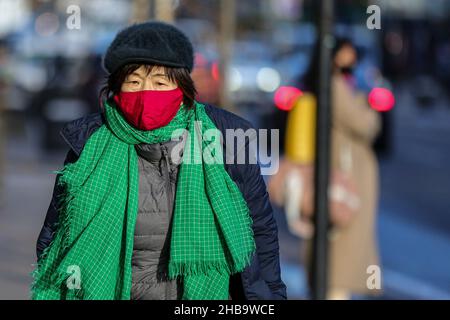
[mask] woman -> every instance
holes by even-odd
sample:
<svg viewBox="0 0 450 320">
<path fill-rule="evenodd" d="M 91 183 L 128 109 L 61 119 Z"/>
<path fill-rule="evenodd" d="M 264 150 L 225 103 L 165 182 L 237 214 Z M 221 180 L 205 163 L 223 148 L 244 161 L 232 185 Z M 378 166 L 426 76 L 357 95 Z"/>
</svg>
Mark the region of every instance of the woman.
<svg viewBox="0 0 450 320">
<path fill-rule="evenodd" d="M 175 27 L 161 22 L 147 22 L 128 27 L 119 33 L 109 47 L 104 59 L 104 65 L 109 74 L 106 87 L 102 91 L 102 112 L 79 119 L 67 124 L 61 133 L 70 147 L 63 170 L 58 172 L 52 201 L 37 243 L 38 266 L 34 272 L 35 281 L 32 286 L 32 299 L 286 299 L 286 288 L 280 276 L 277 227 L 258 165 L 200 161 L 189 162 L 185 159 L 206 160 L 207 143 L 196 135 L 214 129 L 222 133 L 227 129 L 251 129 L 250 123 L 233 114 L 209 105 L 203 105 L 195 100 L 196 89 L 190 76 L 193 66 L 193 48 L 187 37 Z M 235 148 L 247 152 L 247 143 L 244 148 Z"/>
<path fill-rule="evenodd" d="M 380 118 L 378 113 L 369 107 L 366 96 L 356 90 L 352 73 L 353 69 L 357 62 L 357 51 L 349 39 L 337 39 L 332 54 L 332 78 L 331 87 L 332 129 L 331 133 L 332 141 L 332 169 L 340 172 L 354 183 L 358 196 L 358 207 L 349 225 L 343 228 L 334 228 L 334 236 L 330 238 L 329 299 L 349 299 L 352 293 L 359 294 L 377 294 L 380 290 L 371 290 L 367 287 L 368 267 L 373 265 L 380 266 L 376 242 L 375 227 L 378 193 L 378 167 L 376 158 L 371 146 L 380 129 Z M 316 74 L 314 61 L 305 78 L 305 84 L 311 92 L 316 93 Z M 308 243 L 306 253 L 308 257 L 311 250 Z"/>
</svg>

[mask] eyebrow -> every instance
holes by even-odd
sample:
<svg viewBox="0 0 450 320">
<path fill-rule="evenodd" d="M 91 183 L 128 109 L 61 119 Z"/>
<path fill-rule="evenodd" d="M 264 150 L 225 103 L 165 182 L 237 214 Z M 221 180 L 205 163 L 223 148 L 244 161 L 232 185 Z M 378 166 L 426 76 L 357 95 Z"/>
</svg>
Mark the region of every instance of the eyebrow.
<svg viewBox="0 0 450 320">
<path fill-rule="evenodd" d="M 129 76 L 136 76 L 142 79 L 145 77 L 146 76 L 144 76 L 140 73 L 136 71 L 132 72 L 134 73 L 129 74 Z M 157 73 L 150 76 L 155 77 L 162 77 L 168 79 L 168 75 L 163 73 Z"/>
<path fill-rule="evenodd" d="M 127 76 L 133 76 L 133 75 L 138 77 L 142 79 L 144 78 L 141 74 L 135 71 L 135 72 L 132 73 Z"/>
<path fill-rule="evenodd" d="M 165 74 L 161 73 L 159 73 L 151 75 L 154 77 L 159 77 L 157 76 L 167 78 L 169 77 Z"/>
</svg>

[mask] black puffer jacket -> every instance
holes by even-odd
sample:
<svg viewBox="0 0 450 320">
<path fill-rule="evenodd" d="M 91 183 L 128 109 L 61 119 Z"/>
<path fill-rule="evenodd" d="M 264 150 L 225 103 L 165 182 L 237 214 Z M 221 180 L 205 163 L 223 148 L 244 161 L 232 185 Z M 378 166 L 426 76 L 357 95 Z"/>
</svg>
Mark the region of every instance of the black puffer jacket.
<svg viewBox="0 0 450 320">
<path fill-rule="evenodd" d="M 249 207 L 253 222 L 253 230 L 257 249 L 250 265 L 241 272 L 232 276 L 230 280 L 230 295 L 233 300 L 287 299 L 286 287 L 281 278 L 279 255 L 278 234 L 277 226 L 269 200 L 264 181 L 261 175 L 259 165 L 246 162 L 246 164 L 237 164 L 236 159 L 241 151 L 249 154 L 249 139 L 257 139 L 253 134 L 246 142 L 245 146 L 238 149 L 237 144 L 232 144 L 234 148 L 235 161 L 231 164 L 225 163 L 225 169 L 241 191 Z M 70 148 L 64 163 L 76 161 L 81 152 L 84 145 L 91 134 L 105 122 L 102 114 L 97 113 L 73 121 L 67 124 L 61 132 L 62 136 L 68 144 Z M 226 129 L 241 129 L 245 130 L 253 128 L 249 122 L 229 112 L 207 104 L 205 108 L 208 115 L 222 133 L 224 138 L 223 144 L 224 156 L 232 150 L 226 150 Z M 59 191 L 55 184 L 54 194 L 43 226 L 37 242 L 37 253 L 38 257 L 51 241 L 54 232 L 57 226 L 58 216 L 55 206 L 55 198 Z M 168 293 L 168 297 L 174 297 L 173 286 L 172 291 Z M 139 289 L 133 292 L 139 294 Z"/>
</svg>

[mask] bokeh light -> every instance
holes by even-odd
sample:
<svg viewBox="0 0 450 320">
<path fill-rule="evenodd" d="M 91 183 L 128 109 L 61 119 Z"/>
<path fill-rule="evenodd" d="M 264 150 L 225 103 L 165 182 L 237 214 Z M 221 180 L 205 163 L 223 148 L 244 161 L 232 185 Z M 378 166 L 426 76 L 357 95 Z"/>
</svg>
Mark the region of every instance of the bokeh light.
<svg viewBox="0 0 450 320">
<path fill-rule="evenodd" d="M 195 67 L 202 68 L 204 68 L 206 66 L 208 62 L 206 58 L 202 54 L 197 52 L 198 53 L 195 53 L 194 63 Z"/>
<path fill-rule="evenodd" d="M 218 81 L 220 79 L 220 75 L 219 66 L 217 62 L 214 62 L 212 65 L 211 70 L 211 74 L 214 80 Z"/>
<path fill-rule="evenodd" d="M 371 107 L 375 110 L 381 112 L 386 112 L 390 110 L 394 107 L 395 103 L 395 98 L 392 92 L 389 90 L 385 88 L 373 88 L 370 93 L 368 97 L 368 101 Z"/>
<path fill-rule="evenodd" d="M 303 94 L 303 92 L 299 89 L 295 87 L 285 86 L 281 86 L 275 93 L 274 98 L 274 102 L 277 108 L 282 109 L 280 110 L 288 111 L 292 109 L 297 101 Z"/>
<path fill-rule="evenodd" d="M 47 12 L 40 15 L 36 18 L 35 25 L 35 32 L 41 36 L 50 36 L 54 34 L 58 31 L 60 25 L 58 16 L 56 14 L 49 12 Z"/>
</svg>

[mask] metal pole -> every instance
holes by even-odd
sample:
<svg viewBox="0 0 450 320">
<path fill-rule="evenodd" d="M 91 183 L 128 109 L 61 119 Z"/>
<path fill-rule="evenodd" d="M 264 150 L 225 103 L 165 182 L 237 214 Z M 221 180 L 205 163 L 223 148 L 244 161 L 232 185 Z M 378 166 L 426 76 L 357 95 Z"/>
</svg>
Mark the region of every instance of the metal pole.
<svg viewBox="0 0 450 320">
<path fill-rule="evenodd" d="M 316 138 L 315 181 L 315 194 L 314 198 L 315 212 L 314 218 L 315 228 L 313 243 L 312 272 L 312 298 L 316 300 L 321 300 L 326 299 L 327 295 L 328 283 L 327 275 L 328 267 L 328 237 L 329 211 L 328 192 L 330 165 L 330 125 L 331 121 L 330 92 L 331 68 L 331 50 L 333 38 L 332 32 L 333 18 L 333 0 L 321 0 L 319 6 L 319 19 L 318 23 L 319 29 L 318 39 L 319 43 L 319 58 L 318 87 L 317 98 L 318 103 L 317 114 Z"/>
<path fill-rule="evenodd" d="M 236 25 L 236 0 L 221 0 L 220 5 L 220 31 L 219 38 L 220 64 L 220 82 L 219 97 L 221 106 L 226 109 L 232 111 L 234 110 L 234 106 L 231 104 L 231 100 L 229 96 L 229 89 L 228 85 L 230 61 L 232 56 L 232 48 Z"/>
</svg>

